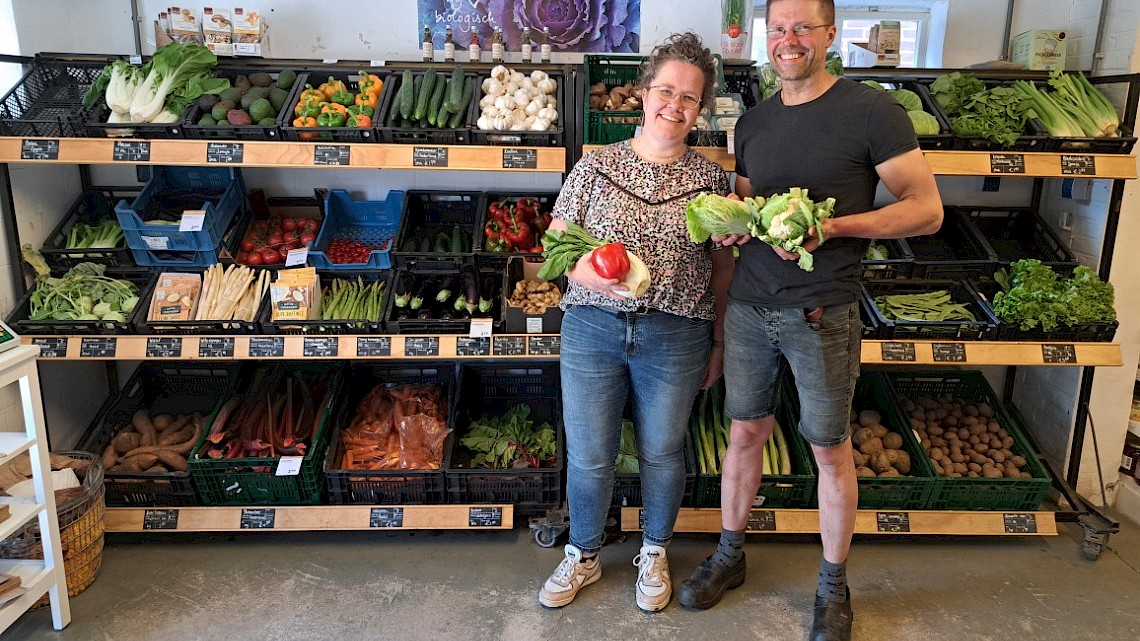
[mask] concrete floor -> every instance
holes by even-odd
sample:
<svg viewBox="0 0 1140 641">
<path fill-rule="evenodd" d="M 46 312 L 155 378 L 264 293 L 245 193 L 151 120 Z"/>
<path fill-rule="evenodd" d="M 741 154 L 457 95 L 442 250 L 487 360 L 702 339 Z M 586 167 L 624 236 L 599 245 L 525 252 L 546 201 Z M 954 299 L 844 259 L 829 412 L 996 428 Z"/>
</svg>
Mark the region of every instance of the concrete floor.
<svg viewBox="0 0 1140 641">
<path fill-rule="evenodd" d="M 506 532 L 302 533 L 187 537 L 157 540 L 122 534 L 111 538 L 100 575 L 92 587 L 72 600 L 73 623 L 62 632 L 53 632 L 47 608 L 27 614 L 2 636 L 2 640 L 55 641 L 334 640 L 623 640 L 725 639 L 804 640 L 820 551 L 813 538 L 750 538 L 746 548 L 750 566 L 747 582 L 708 612 L 686 611 L 675 602 L 653 616 L 639 611 L 634 602 L 636 536 L 603 549 L 604 577 L 561 611 L 545 609 L 536 602 L 536 590 L 560 559 L 560 550 L 537 548 L 524 528 Z M 952 641 L 1026 639 L 1136 640 L 1140 634 L 1140 527 L 1126 522 L 1096 563 L 1079 558 L 1080 529 L 1065 524 L 1059 537 L 938 539 L 858 539 L 850 563 L 856 639 Z M 711 550 L 714 539 L 707 535 L 680 535 L 669 550 L 677 583 Z"/>
</svg>

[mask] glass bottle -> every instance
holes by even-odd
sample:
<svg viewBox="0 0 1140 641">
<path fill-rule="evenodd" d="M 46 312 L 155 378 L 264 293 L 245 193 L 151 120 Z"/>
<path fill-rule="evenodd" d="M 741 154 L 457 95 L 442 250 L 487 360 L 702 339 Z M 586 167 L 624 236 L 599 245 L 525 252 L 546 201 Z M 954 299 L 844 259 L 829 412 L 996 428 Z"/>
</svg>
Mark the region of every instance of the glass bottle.
<svg viewBox="0 0 1140 641">
<path fill-rule="evenodd" d="M 468 50 L 469 52 L 469 62 L 474 63 L 480 62 L 481 50 L 477 31 L 472 30 L 470 42 Z"/>
<path fill-rule="evenodd" d="M 523 63 L 529 63 L 532 61 L 533 53 L 533 48 L 531 42 L 530 31 L 530 27 L 523 27 L 521 45 L 521 57 Z"/>
<path fill-rule="evenodd" d="M 453 39 L 453 34 L 451 26 L 447 26 L 445 31 L 444 54 L 444 61 L 450 63 L 454 63 L 455 59 L 455 45 Z"/>
<path fill-rule="evenodd" d="M 434 58 L 434 52 L 431 32 L 428 25 L 424 25 L 423 30 L 422 53 L 423 62 L 433 62 Z"/>
<path fill-rule="evenodd" d="M 501 28 L 497 27 L 494 30 L 492 45 L 491 63 L 500 64 L 504 62 L 504 43 Z"/>
<path fill-rule="evenodd" d="M 549 28 L 544 26 L 541 44 L 541 63 L 548 64 L 551 62 L 551 50 Z"/>
</svg>

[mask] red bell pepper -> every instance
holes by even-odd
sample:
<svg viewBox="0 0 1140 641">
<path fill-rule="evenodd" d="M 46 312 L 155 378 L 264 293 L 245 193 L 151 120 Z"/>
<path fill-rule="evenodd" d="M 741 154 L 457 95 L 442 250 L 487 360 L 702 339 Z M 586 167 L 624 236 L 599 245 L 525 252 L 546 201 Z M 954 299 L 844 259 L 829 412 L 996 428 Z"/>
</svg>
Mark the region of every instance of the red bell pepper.
<svg viewBox="0 0 1140 641">
<path fill-rule="evenodd" d="M 592 251 L 590 260 L 591 265 L 598 274 L 604 278 L 622 280 L 626 277 L 630 269 L 630 260 L 621 242 L 611 242 L 603 245 Z"/>
<path fill-rule="evenodd" d="M 535 243 L 534 235 L 531 229 L 525 222 L 513 217 L 506 227 L 503 234 L 503 239 L 519 251 L 530 251 Z"/>
</svg>

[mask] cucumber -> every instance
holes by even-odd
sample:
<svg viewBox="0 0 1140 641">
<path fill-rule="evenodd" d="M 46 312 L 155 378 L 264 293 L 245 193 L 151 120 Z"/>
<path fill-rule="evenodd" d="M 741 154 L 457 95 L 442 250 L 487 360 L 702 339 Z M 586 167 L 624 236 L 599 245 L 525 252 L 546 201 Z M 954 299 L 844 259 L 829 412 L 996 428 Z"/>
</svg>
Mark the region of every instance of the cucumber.
<svg viewBox="0 0 1140 641">
<path fill-rule="evenodd" d="M 447 120 L 452 113 L 449 109 L 449 104 L 446 99 L 451 93 L 452 79 L 446 80 L 445 98 L 442 102 L 436 115 L 436 126 L 443 128 Z"/>
<path fill-rule="evenodd" d="M 463 124 L 467 111 L 467 107 L 472 98 L 473 90 L 473 86 L 469 83 L 464 89 L 461 98 L 458 103 L 458 109 L 450 118 L 446 128 L 453 129 L 457 128 Z"/>
<path fill-rule="evenodd" d="M 445 79 L 441 78 L 436 81 L 427 109 L 427 118 L 430 125 L 436 125 L 439 112 L 445 93 L 446 87 L 446 83 Z"/>
<path fill-rule="evenodd" d="M 411 70 L 404 70 L 402 78 L 400 88 L 397 94 L 398 105 L 400 116 L 405 119 L 409 118 L 413 110 L 414 89 L 413 74 Z"/>
<path fill-rule="evenodd" d="M 426 112 L 430 98 L 433 93 L 437 75 L 434 68 L 429 68 L 424 74 L 416 99 L 413 117 L 418 120 L 423 120 L 426 116 Z"/>
<path fill-rule="evenodd" d="M 458 103 L 461 102 L 464 83 L 464 73 L 461 67 L 457 65 L 453 71 L 449 86 L 448 94 L 444 102 L 444 106 L 450 113 L 455 113 L 458 108 Z"/>
</svg>

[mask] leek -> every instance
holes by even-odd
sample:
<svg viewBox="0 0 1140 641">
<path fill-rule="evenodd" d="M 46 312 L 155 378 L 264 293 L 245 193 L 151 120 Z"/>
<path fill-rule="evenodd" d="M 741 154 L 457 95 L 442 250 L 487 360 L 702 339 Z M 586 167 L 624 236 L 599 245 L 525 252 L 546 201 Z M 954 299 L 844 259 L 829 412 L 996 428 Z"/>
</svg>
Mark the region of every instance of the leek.
<svg viewBox="0 0 1140 641">
<path fill-rule="evenodd" d="M 1077 117 L 1087 135 L 1091 137 L 1108 137 L 1118 135 L 1119 117 L 1114 107 L 1103 94 L 1090 83 L 1083 73 L 1067 74 L 1059 70 L 1054 70 L 1050 75 L 1049 85 L 1055 90 L 1054 98 L 1068 109 L 1069 113 Z"/>
</svg>

